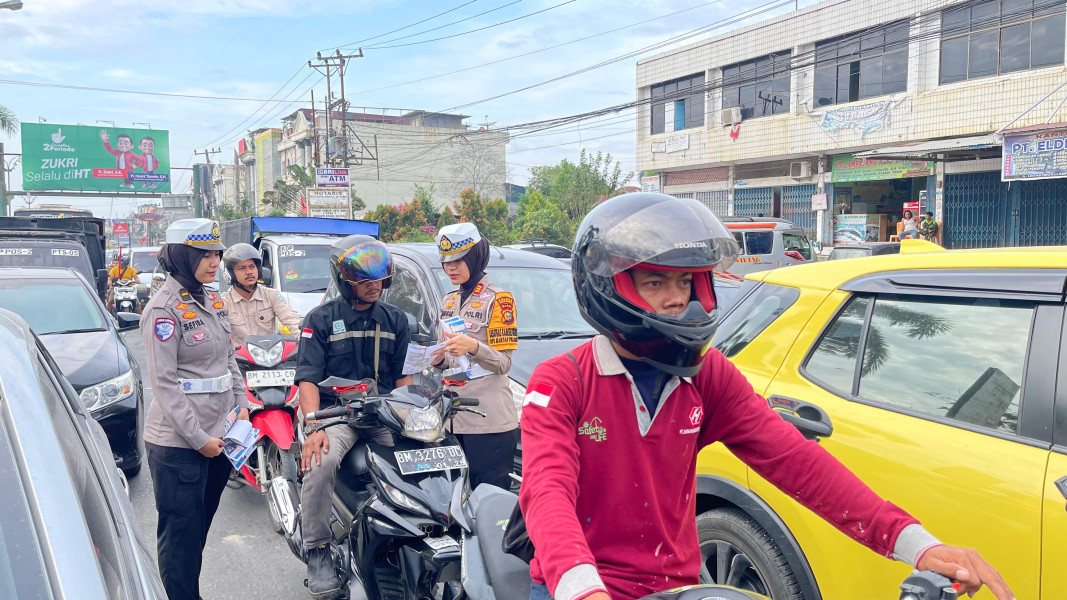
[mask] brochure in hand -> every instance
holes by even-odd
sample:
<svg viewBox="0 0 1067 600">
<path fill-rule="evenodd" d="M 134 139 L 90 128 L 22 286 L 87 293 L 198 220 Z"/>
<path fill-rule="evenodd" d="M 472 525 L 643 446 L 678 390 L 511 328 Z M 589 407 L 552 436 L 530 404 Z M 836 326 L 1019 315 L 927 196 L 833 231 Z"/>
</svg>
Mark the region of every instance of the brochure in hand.
<svg viewBox="0 0 1067 600">
<path fill-rule="evenodd" d="M 260 430 L 252 427 L 251 422 L 247 420 L 237 420 L 241 407 L 237 407 L 226 416 L 226 427 L 223 439 L 224 445 L 224 453 L 238 471 L 244 465 L 248 458 L 255 449 L 255 445 L 260 435 Z"/>
</svg>

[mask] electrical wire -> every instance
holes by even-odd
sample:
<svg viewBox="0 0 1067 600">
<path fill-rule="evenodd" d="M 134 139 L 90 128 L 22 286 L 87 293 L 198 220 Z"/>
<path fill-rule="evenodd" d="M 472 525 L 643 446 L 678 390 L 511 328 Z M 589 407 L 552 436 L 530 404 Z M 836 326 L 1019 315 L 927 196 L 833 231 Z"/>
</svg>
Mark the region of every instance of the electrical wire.
<svg viewBox="0 0 1067 600">
<path fill-rule="evenodd" d="M 359 45 L 359 44 L 392 34 L 429 21 L 474 3 L 478 0 L 471 0 L 458 6 L 410 24 L 375 36 L 339 46 L 340 47 L 350 47 Z M 325 48 L 320 50 L 321 53 L 335 48 Z"/>
<path fill-rule="evenodd" d="M 525 0 L 513 0 L 513 1 L 490 10 L 480 13 L 449 23 L 419 32 L 381 42 L 378 44 L 388 44 L 407 39 L 442 29 L 467 21 L 480 17 L 524 1 Z M 350 47 L 356 43 L 343 45 L 342 47 Z"/>
</svg>

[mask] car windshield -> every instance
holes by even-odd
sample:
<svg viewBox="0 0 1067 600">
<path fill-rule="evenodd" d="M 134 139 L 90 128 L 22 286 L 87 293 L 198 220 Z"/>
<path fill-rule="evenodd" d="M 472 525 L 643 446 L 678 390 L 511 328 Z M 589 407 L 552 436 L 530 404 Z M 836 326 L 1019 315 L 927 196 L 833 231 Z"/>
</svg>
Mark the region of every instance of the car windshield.
<svg viewBox="0 0 1067 600">
<path fill-rule="evenodd" d="M 493 282 L 514 296 L 518 313 L 517 321 L 519 337 L 530 338 L 544 336 L 558 337 L 563 336 L 592 336 L 596 333 L 580 315 L 569 269 L 527 268 L 490 268 L 486 271 Z M 444 290 L 455 289 L 442 268 L 435 268 L 434 272 Z"/>
<path fill-rule="evenodd" d="M 46 577 L 40 548 L 33 527 L 33 520 L 15 460 L 15 455 L 4 427 L 0 427 L 0 502 L 4 508 L 0 513 L 0 598 L 15 600 L 43 599 L 51 597 Z"/>
<path fill-rule="evenodd" d="M 814 252 L 811 245 L 807 238 L 803 235 L 790 233 L 782 233 L 783 243 L 785 252 L 797 252 L 806 260 L 812 260 Z"/>
<path fill-rule="evenodd" d="M 33 331 L 39 335 L 93 331 L 102 331 L 106 329 L 105 317 L 86 287 L 77 279 L 24 279 L 6 278 L 0 280 L 0 307 L 15 312 L 28 322 Z"/>
<path fill-rule="evenodd" d="M 51 267 L 72 268 L 78 270 L 91 281 L 94 281 L 91 263 L 84 248 L 73 244 L 58 246 L 29 246 L 14 244 L 4 244 L 0 249 L 0 267 Z"/>
<path fill-rule="evenodd" d="M 131 253 L 131 265 L 136 272 L 140 273 L 153 273 L 158 266 L 157 251 L 140 251 Z"/>
<path fill-rule="evenodd" d="M 329 245 L 310 245 L 280 245 L 278 248 L 279 266 L 273 277 L 280 278 L 282 291 L 293 293 L 324 292 L 327 288 L 331 278 L 329 257 L 331 248 Z"/>
</svg>

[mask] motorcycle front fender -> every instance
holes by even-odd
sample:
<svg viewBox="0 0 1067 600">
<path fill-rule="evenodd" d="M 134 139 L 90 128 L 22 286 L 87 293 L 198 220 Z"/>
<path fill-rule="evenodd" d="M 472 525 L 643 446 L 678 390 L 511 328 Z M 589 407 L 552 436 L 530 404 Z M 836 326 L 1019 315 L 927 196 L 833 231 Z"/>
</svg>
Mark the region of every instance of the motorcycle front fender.
<svg viewBox="0 0 1067 600">
<path fill-rule="evenodd" d="M 261 437 L 265 436 L 271 440 L 282 450 L 287 450 L 291 447 L 294 440 L 294 434 L 293 417 L 288 411 L 276 409 L 272 410 L 264 410 L 256 412 L 251 419 L 253 427 L 260 429 Z"/>
</svg>

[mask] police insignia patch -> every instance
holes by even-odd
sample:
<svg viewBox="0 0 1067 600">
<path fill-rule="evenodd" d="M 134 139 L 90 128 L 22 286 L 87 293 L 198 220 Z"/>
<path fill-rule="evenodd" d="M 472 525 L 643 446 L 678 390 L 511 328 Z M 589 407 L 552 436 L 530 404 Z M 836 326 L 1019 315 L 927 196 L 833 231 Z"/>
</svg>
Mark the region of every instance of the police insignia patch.
<svg viewBox="0 0 1067 600">
<path fill-rule="evenodd" d="M 475 301 L 471 303 L 471 307 L 476 309 L 481 307 L 482 305 L 483 307 L 483 303 L 479 301 Z"/>
<path fill-rule="evenodd" d="M 192 336 L 194 341 L 198 342 L 202 342 L 206 339 L 207 333 L 202 331 L 200 332 L 194 332 L 193 336 Z"/>
<path fill-rule="evenodd" d="M 499 294 L 496 300 L 496 304 L 501 311 L 501 322 L 505 325 L 515 325 L 515 310 L 514 301 L 510 294 Z"/>
<path fill-rule="evenodd" d="M 192 319 L 197 317 L 197 313 L 193 311 L 185 311 L 181 316 L 185 319 Z"/>
<path fill-rule="evenodd" d="M 481 283 L 478 283 L 472 291 L 472 295 L 477 295 L 481 294 L 485 286 Z"/>
<path fill-rule="evenodd" d="M 222 309 L 224 306 L 224 302 L 220 300 L 218 301 L 213 303 L 213 307 L 216 309 Z"/>
<path fill-rule="evenodd" d="M 166 317 L 158 317 L 154 323 L 154 334 L 157 339 L 161 341 L 168 341 L 173 335 L 176 328 L 176 324 L 174 320 Z"/>
<path fill-rule="evenodd" d="M 450 298 L 445 304 L 445 308 L 450 309 L 454 307 L 455 305 L 455 300 L 454 298 Z"/>
<path fill-rule="evenodd" d="M 189 304 L 184 302 L 180 302 L 174 307 L 178 310 L 182 310 L 183 311 L 187 309 L 189 305 Z"/>
</svg>

